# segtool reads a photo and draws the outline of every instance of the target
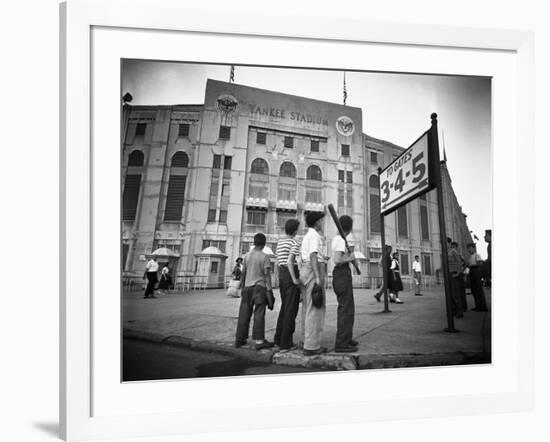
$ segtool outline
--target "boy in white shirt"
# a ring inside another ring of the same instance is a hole
[[[337,316],[337,327],[335,347],[335,352],[354,352],[358,350],[357,346],[358,342],[353,339],[353,327],[355,310],[353,292],[352,275],[350,267],[350,263],[355,259],[351,234],[353,225],[353,221],[351,217],[347,215],[342,215],[339,220],[346,236],[350,251],[347,250],[344,239],[339,235],[335,236],[332,241],[332,249],[335,266],[333,270],[333,287],[338,301]]]
[[[325,296],[325,266],[319,263],[321,251],[321,236],[323,225],[323,219],[325,215],[323,212],[309,212],[306,216],[306,222],[308,230],[302,241],[300,252],[302,262],[302,266],[300,270],[300,281],[302,285],[302,293],[303,297],[302,308],[304,338],[303,351],[304,355],[309,356],[320,354],[328,350],[321,346],[326,307]],[[321,290],[324,298],[321,306],[317,307],[313,304],[312,293],[314,289]]]
[[[148,282],[144,295],[144,298],[156,298],[155,294],[154,296],[155,285],[158,281],[157,277],[157,273],[159,268],[159,264],[157,263],[157,259],[154,255],[147,263],[146,268],[144,275],[144,279],[147,278]]]
[[[422,272],[421,265],[419,261],[419,256],[415,254],[413,265],[412,264],[413,271],[413,275],[415,286],[415,296],[422,296],[421,291],[421,276]]]

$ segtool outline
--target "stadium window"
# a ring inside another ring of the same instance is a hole
[[[207,222],[215,222],[216,220],[216,211],[215,209],[211,209],[208,211],[208,215]]]
[[[188,137],[189,135],[189,131],[190,125],[187,123],[180,123],[178,129],[178,137]]]
[[[373,164],[378,164],[378,153],[373,151],[370,151],[370,162]]]
[[[230,139],[231,132],[231,128],[232,127],[228,126],[221,125],[219,131],[219,139],[226,140]]]
[[[313,152],[319,152],[319,140],[312,139],[310,145],[310,151]]]
[[[146,132],[147,123],[137,123],[136,125],[135,136],[144,136]]]
[[[138,150],[133,150],[130,154],[128,158],[128,166],[135,167],[139,167],[143,166],[144,160],[144,156],[142,152]]]
[[[347,171],[346,174],[346,181],[348,184],[352,184],[353,180],[352,176],[352,172],[351,171]]]
[[[342,170],[338,170],[338,180],[340,183],[344,183],[344,171]]]
[[[257,159],[254,159],[251,165],[251,170],[249,171],[253,174],[269,175],[269,168],[267,163],[264,159],[260,158],[255,158]]]
[[[283,162],[280,168],[280,177],[296,178],[296,167],[290,162],[287,161]]]
[[[213,158],[213,168],[215,169],[219,169],[221,166],[221,155],[219,155],[215,154]]]
[[[181,220],[183,206],[184,204],[184,199],[187,175],[170,175],[169,179],[164,216],[164,221],[177,221]]]
[[[350,155],[350,145],[348,144],[341,144],[341,156],[349,157]]]
[[[287,148],[293,148],[294,146],[294,138],[290,136],[285,136],[284,139],[284,147]]]
[[[189,159],[188,155],[184,152],[178,151],[172,156],[171,163],[171,167],[177,167],[186,168],[188,167]]]
[[[258,144],[265,145],[266,143],[266,135],[268,135],[264,132],[257,132],[256,137],[256,143]]]
[[[251,225],[260,226],[265,226],[266,216],[266,212],[262,211],[258,211],[250,210],[247,213],[247,224]]]
[[[318,181],[322,181],[322,176],[321,169],[316,165],[313,165],[309,166],[306,172],[306,179],[309,180]]]
[[[407,238],[408,236],[408,230],[407,211],[406,206],[401,206],[397,211],[398,232],[398,236],[400,237]]]
[[[140,187],[141,181],[141,174],[131,174],[126,176],[123,193],[122,199],[123,213],[122,215],[123,221],[134,221],[136,216],[138,201]]]
[[[230,156],[225,156],[224,159],[224,170],[231,170],[232,164],[232,157]]]

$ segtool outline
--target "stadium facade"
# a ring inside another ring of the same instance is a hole
[[[384,167],[403,151],[403,147],[364,134],[362,109],[230,83],[207,80],[204,104],[192,105],[123,106],[123,137],[121,161],[122,235],[121,263],[124,281],[141,281],[147,257],[156,250],[162,260],[169,261],[178,287],[200,285],[210,287],[221,286],[229,278],[235,259],[249,251],[255,232],[266,233],[269,250],[274,251],[278,236],[283,233],[286,220],[295,217],[303,221],[304,212],[321,210],[331,202],[340,214],[346,213],[354,218],[356,250],[360,251],[362,275],[354,277],[357,285],[370,286],[379,281],[380,271],[378,262],[381,254],[378,181],[378,167]],[[400,253],[403,278],[410,276],[413,256],[420,255],[428,281],[434,281],[441,266],[435,190],[386,216],[386,241]],[[452,188],[452,183],[444,160],[441,164],[445,201],[447,233],[464,248],[471,239],[466,220]],[[337,232],[328,215],[325,220],[325,232],[329,241]]]

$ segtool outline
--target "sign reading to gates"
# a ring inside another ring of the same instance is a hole
[[[394,210],[435,187],[434,176],[433,178],[432,167],[431,154],[429,146],[429,131],[427,131],[412,145],[407,149],[380,173],[380,195],[381,213],[386,214]]]

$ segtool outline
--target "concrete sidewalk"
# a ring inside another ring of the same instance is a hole
[[[305,358],[300,350],[280,353],[277,349],[257,351],[250,346],[233,349],[240,299],[226,297],[226,290],[213,290],[164,295],[156,299],[143,299],[142,292],[126,293],[123,297],[123,331],[124,337],[185,346],[196,349],[219,352],[245,358],[277,364],[329,369],[354,369],[448,365],[475,363],[489,363],[491,359],[491,313],[466,312],[463,319],[455,319],[455,325],[459,333],[447,333],[442,330],[446,327],[445,301],[442,287],[423,292],[425,296],[417,297],[410,292],[403,292],[400,297],[404,305],[390,304],[391,313],[382,313],[383,303],[377,303],[373,297],[375,290],[355,290],[356,313],[353,338],[360,342],[358,352],[346,354],[333,353],[336,328],[336,297],[332,291],[327,291],[327,310],[325,323],[323,345],[329,349],[329,353]],[[280,302],[280,297],[277,289],[275,310],[266,312],[266,338],[272,341]],[[298,312],[294,343],[301,341],[301,312]],[[473,297],[468,295],[469,308],[473,308]],[[486,290],[487,301],[490,306],[490,292]]]

